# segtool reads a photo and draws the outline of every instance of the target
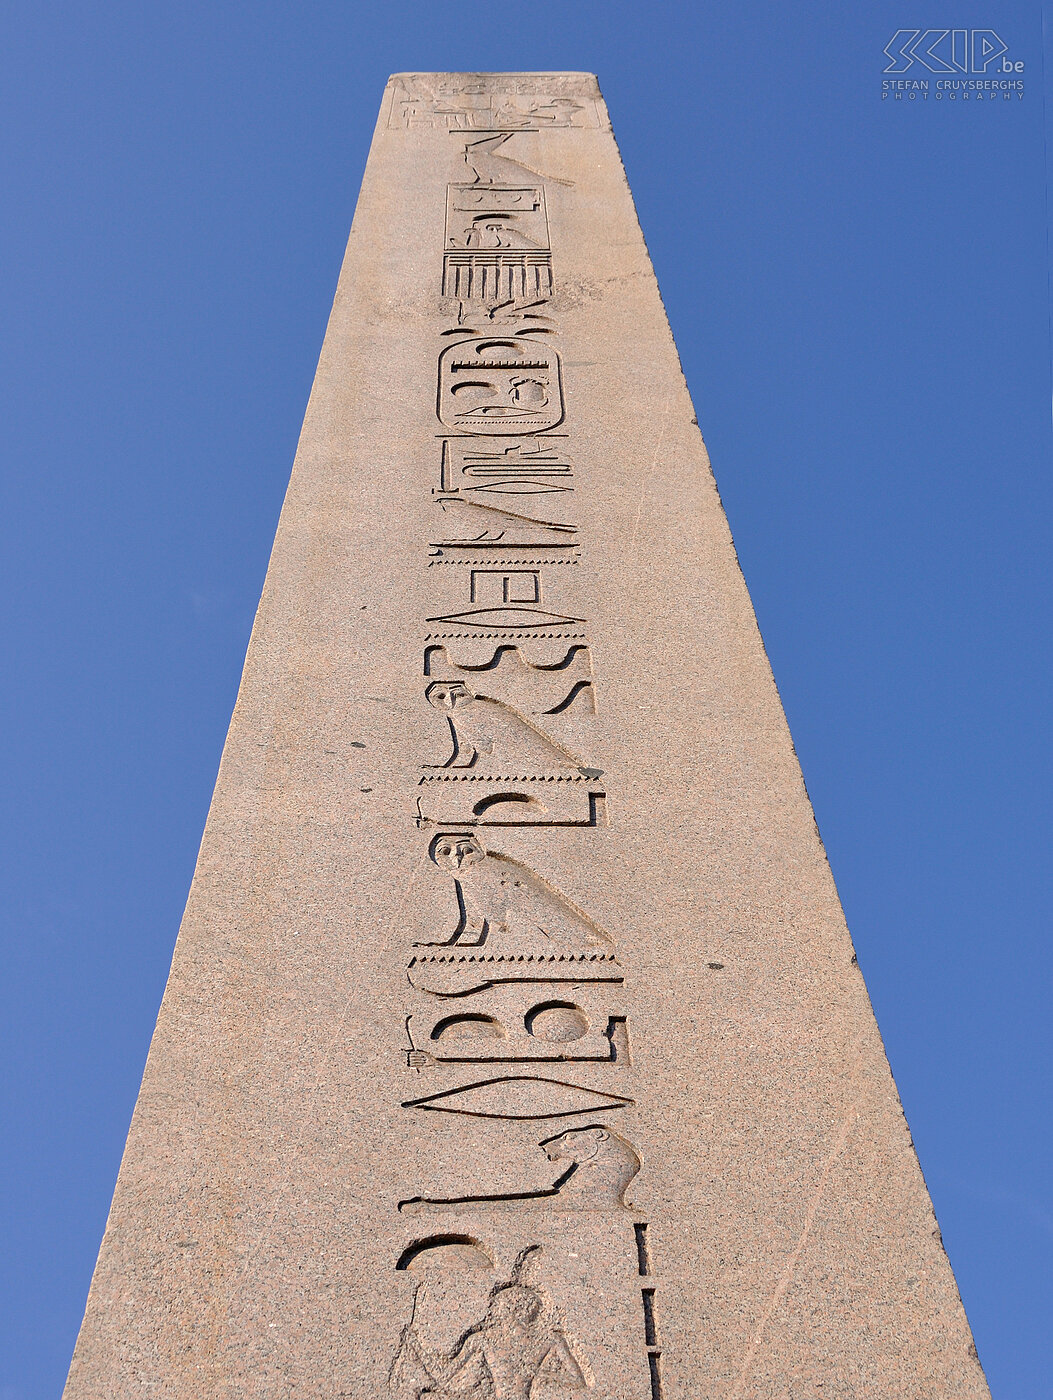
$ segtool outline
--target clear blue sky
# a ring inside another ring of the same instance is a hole
[[[382,88],[390,70],[585,69],[599,73],[817,815],[913,1133],[996,1400],[1048,1400],[1051,1382],[1049,767],[1050,374],[1040,6],[1036,3],[857,4],[535,0],[530,5],[189,0],[177,5],[37,0],[8,10],[0,52],[3,301],[4,841],[3,1091],[0,1400],[54,1400],[68,1363],[194,859]],[[1025,68],[1023,101],[881,101],[883,49],[898,28],[936,24],[995,29]]]

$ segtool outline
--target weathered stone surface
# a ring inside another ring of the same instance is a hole
[[[599,1400],[984,1397],[987,1392],[863,987],[597,87],[585,74],[402,74],[390,81],[380,117],[194,880],[66,1393],[70,1400],[163,1397],[525,1400],[585,1392]]]

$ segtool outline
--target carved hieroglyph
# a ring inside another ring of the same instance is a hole
[[[564,512],[572,508],[565,500],[546,500],[574,490],[573,469],[567,453],[566,439],[551,434],[544,437],[489,442],[472,437],[451,438],[444,441],[441,463],[441,489],[444,493],[536,519],[561,521],[553,512]],[[555,538],[546,532],[532,538],[532,544],[551,546]]]
[[[456,342],[443,349],[439,361],[438,414],[445,427],[475,434],[504,435],[546,431],[561,424],[564,414],[561,366],[558,352],[532,339],[489,337]]]
[[[545,74],[539,75],[503,74],[405,74],[395,78],[387,118],[396,127],[484,131],[557,129],[596,126],[601,119],[594,82],[586,75]]]
[[[599,90],[591,74],[397,74],[388,85],[198,865],[69,1381],[67,1400],[144,1396],[182,1400],[849,1400],[981,1400],[987,1393],[872,1018],[690,404]]]

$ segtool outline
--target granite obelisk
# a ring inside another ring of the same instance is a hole
[[[568,1400],[974,1399],[988,1394],[862,983],[595,78],[580,73],[396,75],[385,94],[187,907],[66,1391],[69,1400],[379,1400]]]

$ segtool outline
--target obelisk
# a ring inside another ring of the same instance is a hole
[[[68,1400],[570,1400],[964,1399],[988,1394],[850,942],[595,78],[581,73],[399,74],[387,86],[190,894],[67,1387]]]

